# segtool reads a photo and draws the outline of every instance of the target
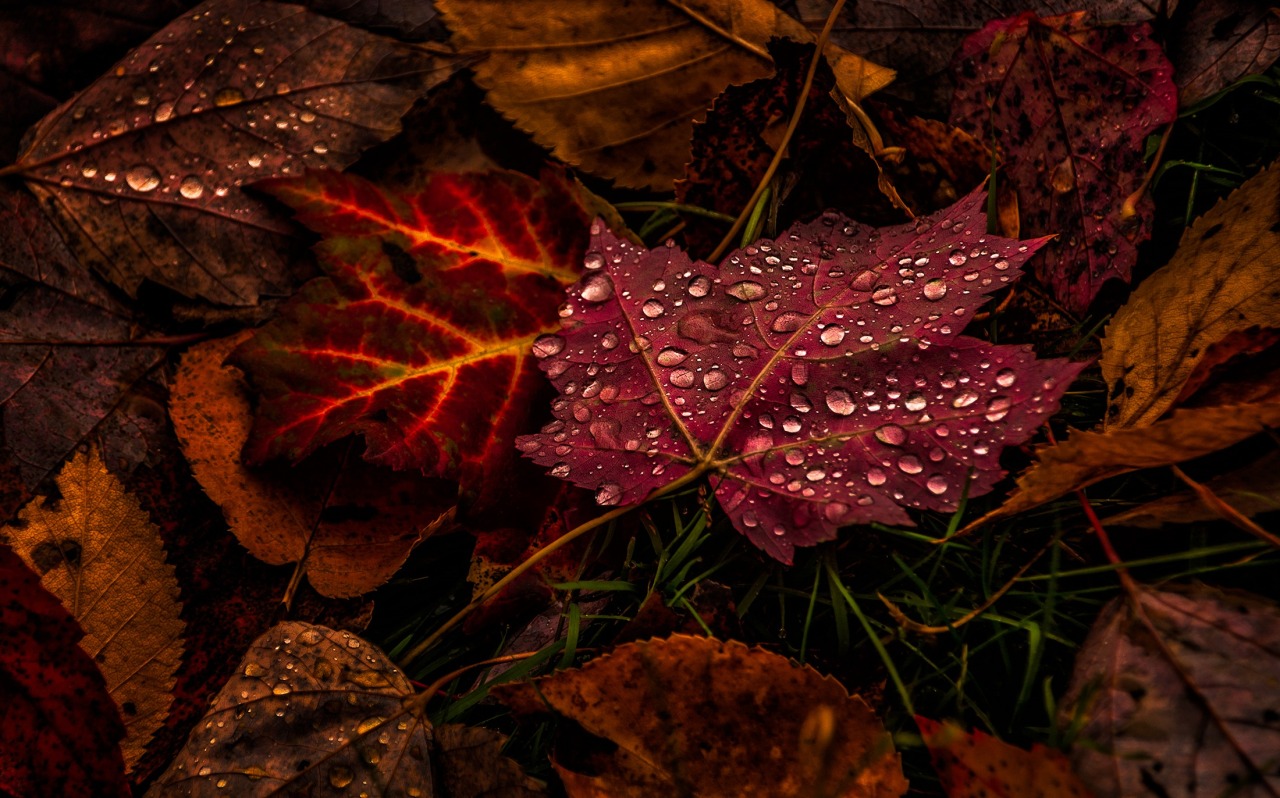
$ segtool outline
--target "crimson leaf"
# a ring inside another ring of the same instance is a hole
[[[1150,236],[1154,203],[1141,189],[1146,168],[1142,156],[1145,138],[1176,117],[1177,103],[1171,64],[1153,38],[1150,25],[1096,26],[1081,12],[1041,19],[1031,12],[993,22],[966,39],[957,57],[957,87],[951,114],[954,125],[984,140],[993,135],[1006,160],[1005,175],[1017,193],[1023,235],[1058,235],[1038,264],[1038,274],[1068,309],[1081,314],[1108,279],[1129,280],[1139,244]]]
[[[1037,361],[1029,347],[999,346],[958,335],[986,294],[1005,286],[1045,240],[1023,242],[984,235],[983,194],[977,191],[950,208],[909,224],[874,230],[831,213],[729,255],[718,269],[671,247],[645,250],[613,236],[597,221],[585,263],[589,272],[573,287],[563,311],[562,332],[537,339],[533,348],[561,395],[553,404],[554,422],[517,442],[522,451],[554,474],[596,491],[599,504],[632,503],[712,473],[717,497],[737,528],[773,557],[789,562],[794,548],[830,539],[841,524],[873,522],[911,524],[903,508],[954,510],[968,478],[970,494],[989,491],[1002,474],[997,460],[1004,445],[1023,441],[1057,406],[1060,395],[1080,367],[1061,360]]]

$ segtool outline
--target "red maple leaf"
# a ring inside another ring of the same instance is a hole
[[[1145,137],[1176,118],[1177,102],[1172,66],[1152,36],[1151,25],[1093,26],[1084,12],[1041,18],[1030,12],[992,22],[966,39],[956,59],[957,86],[952,109],[952,123],[1001,149],[1007,163],[1002,173],[1017,192],[1022,235],[1058,235],[1038,264],[1037,273],[1071,311],[1083,313],[1106,280],[1129,280],[1139,244],[1150,237],[1154,204],[1148,195],[1126,205],[1141,187],[1146,169],[1143,159]]]
[[[1061,360],[1037,361],[1029,347],[999,346],[958,335],[986,295],[1008,284],[1044,239],[1022,243],[987,235],[980,191],[950,208],[909,224],[874,230],[831,213],[729,255],[719,267],[695,261],[673,246],[647,251],[615,237],[597,221],[585,261],[588,272],[570,291],[560,334],[541,337],[533,347],[560,394],[553,404],[554,422],[517,442],[523,452],[556,475],[596,491],[599,504],[633,503],[709,473],[719,501],[740,531],[775,558],[789,562],[794,547],[831,539],[840,525],[871,522],[911,524],[902,507],[952,511],[969,481],[969,494],[986,493],[1003,474],[997,463],[1002,446],[1023,441],[1056,409],[1060,395],[1081,367]]]

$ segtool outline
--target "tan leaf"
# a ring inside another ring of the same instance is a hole
[[[424,798],[480,798],[484,796],[535,798],[544,792],[513,762],[500,754],[506,738],[491,730],[446,726],[433,730],[425,715],[425,699],[379,649],[353,634],[297,621],[277,625],[253,643],[235,674],[220,691],[172,764],[156,781],[147,796],[235,796],[239,798],[288,795],[417,796]]]
[[[946,795],[951,798],[1090,798],[1091,793],[1073,772],[1070,761],[1060,751],[1040,745],[1028,750],[1018,748],[977,730],[970,732],[951,722],[942,723],[918,716],[917,721]]]
[[[723,89],[768,75],[773,69],[765,46],[772,36],[812,42],[815,35],[766,0],[642,0],[620,4],[601,0],[446,0],[438,4],[460,50],[488,55],[475,69],[478,82],[489,90],[489,101],[564,160],[625,185],[669,189],[689,158],[692,125]],[[837,86],[846,99],[858,101],[891,81],[893,72],[829,44],[825,52],[836,75]]]
[[[576,670],[561,672],[529,684],[499,688],[501,698],[519,711],[556,711],[618,747],[593,763],[592,776],[556,763],[571,798],[590,796],[665,798],[674,795],[779,798],[817,795],[865,798],[897,798],[908,788],[889,735],[868,705],[834,680],[776,654],[730,641],[680,635],[624,645]]]
[[[61,600],[86,633],[80,645],[99,666],[110,694],[119,706],[127,731],[122,747],[127,768],[136,763],[169,711],[176,672],[182,657],[185,625],[180,616],[179,588],[173,567],[167,563],[159,531],[138,502],[105,467],[96,449],[75,454],[55,479],[61,497],[55,500],[35,499],[3,531],[10,545],[41,576],[43,586]]]
[[[185,353],[171,389],[170,413],[180,442],[195,475],[207,494],[220,505],[231,530],[253,555],[271,564],[298,563],[315,589],[328,597],[350,597],[371,591],[389,579],[452,503],[457,487],[452,481],[426,478],[416,471],[397,471],[371,465],[340,443],[320,451],[293,468],[249,469],[240,464],[240,453],[252,423],[250,404],[238,370],[221,363],[252,331],[203,343]]]
[[[969,528],[1025,511],[1102,480],[1141,469],[1171,465],[1203,456],[1235,444],[1260,432],[1266,427],[1280,425],[1280,403],[1180,409],[1169,418],[1150,426],[1102,431],[1073,431],[1065,441],[1038,449],[1038,461],[1017,479],[1017,489],[1002,506],[970,524]]]
[[[1135,597],[1120,597],[1104,608],[1077,657],[1072,681],[1060,705],[1059,724],[1066,726],[1085,721],[1071,753],[1077,774],[1102,798],[1161,796],[1165,798],[1270,798],[1280,793],[1280,660],[1280,606],[1257,595],[1199,587],[1164,591],[1142,586]]]
[[[1178,250],[1170,262],[1140,284],[1106,329],[1101,366],[1109,387],[1108,427],[1134,427],[1154,422],[1173,406],[1183,386],[1211,346],[1235,332],[1254,326],[1280,327],[1280,165],[1273,164],[1199,218],[1184,234]]]

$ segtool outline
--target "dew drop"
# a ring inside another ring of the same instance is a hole
[[[159,186],[160,180],[158,172],[152,167],[148,165],[139,165],[133,167],[126,173],[125,178],[128,185],[133,189],[140,192],[150,192]]]
[[[936,495],[940,495],[946,492],[949,486],[945,477],[936,474],[929,477],[925,485],[929,491]]]
[[[825,328],[821,333],[819,337],[822,343],[828,346],[834,346],[840,344],[846,336],[846,331],[842,326],[833,324]]]
[[[875,289],[872,295],[872,301],[876,304],[882,306],[890,306],[895,304],[898,300],[895,288],[891,286],[886,286]]]
[[[354,781],[354,776],[351,770],[341,765],[330,768],[328,776],[330,784],[335,788],[342,789],[350,785]]]
[[[606,506],[610,506],[618,504],[622,494],[622,490],[621,486],[615,483],[604,483],[597,491],[596,496],[596,500],[599,505]]]
[[[688,388],[692,387],[695,381],[695,375],[693,371],[684,368],[680,368],[672,371],[669,376],[669,380],[672,385],[681,388]]]
[[[660,365],[666,367],[673,367],[683,362],[688,356],[687,352],[678,348],[672,347],[667,347],[660,351],[656,357],[656,362]]]
[[[809,413],[812,409],[812,404],[808,397],[802,392],[796,391],[790,394],[789,401],[790,406],[795,410],[802,413]]]
[[[687,287],[688,295],[698,298],[704,297],[709,294],[711,287],[711,280],[705,276],[698,276],[691,279]]]
[[[1016,382],[1017,376],[1016,372],[1010,368],[1006,368],[999,371],[996,375],[995,382],[1002,387],[1010,387]]]
[[[788,433],[796,433],[800,431],[802,425],[798,417],[792,416],[787,416],[782,423],[783,430]]]
[[[611,332],[610,332],[601,337],[601,347],[607,350],[611,350],[617,347],[619,343],[619,339],[617,335]]]
[[[601,269],[604,265],[604,260],[602,254],[595,252],[587,254],[584,259],[584,267],[589,270],[596,270]]]
[[[965,264],[968,258],[962,250],[956,249],[951,252],[949,259],[949,263],[954,266],[961,266]]]
[[[568,463],[561,462],[552,467],[549,473],[554,477],[563,479],[568,477],[570,473],[570,467]]]
[[[824,508],[823,512],[828,521],[836,523],[840,522],[848,513],[850,509],[848,505],[840,502],[829,502]]]
[[[851,395],[847,390],[838,388],[827,392],[825,399],[826,404],[830,411],[841,416],[847,416],[852,414],[856,409],[856,404]]]
[[[805,454],[801,451],[797,449],[788,449],[784,457],[785,460],[789,465],[796,466],[802,465],[805,460]]]
[[[328,145],[322,142],[314,145],[312,149],[313,152],[318,155],[322,155],[326,154],[329,150]]]
[[[736,358],[752,358],[757,357],[759,353],[756,348],[747,344],[735,344],[731,351],[732,355]]]
[[[534,340],[533,347],[533,352],[536,357],[540,358],[544,358],[556,355],[563,350],[565,343],[563,338],[558,335],[552,334],[545,334]]]
[[[237,105],[245,101],[245,95],[239,88],[231,87],[227,87],[217,91],[214,96],[213,102],[216,107],[227,107]]]
[[[663,315],[665,311],[663,303],[656,299],[648,299],[642,306],[642,314],[648,318],[657,318]]]
[[[923,410],[928,403],[922,394],[916,392],[907,396],[903,403],[906,409],[913,412],[917,412]]]
[[[976,402],[979,397],[977,393],[971,390],[964,390],[953,399],[952,404],[953,408],[961,408],[966,407]]]
[[[1003,419],[1008,413],[1012,405],[1012,401],[1009,397],[1003,396],[997,396],[988,401],[985,417],[988,421],[996,422]]]
[[[718,391],[724,388],[728,384],[729,379],[725,371],[717,368],[712,368],[704,374],[702,381],[705,388],[712,391]]]
[[[203,194],[205,189],[204,185],[200,178],[195,175],[188,175],[181,180],[179,187],[179,192],[182,197],[193,200],[200,198]]]
[[[749,280],[745,280],[733,284],[726,289],[726,293],[733,298],[743,301],[751,301],[759,299],[766,294],[766,290],[763,285],[757,282]]]
[[[751,511],[748,511],[743,514],[742,519],[743,525],[749,528],[756,528],[759,524],[759,520],[755,513]]]
[[[611,280],[603,274],[594,272],[583,279],[580,295],[584,301],[595,303],[604,302],[613,296],[614,289]]]
[[[878,276],[876,272],[871,270],[865,270],[851,281],[851,286],[852,290],[860,292],[869,292],[873,287]]]
[[[918,458],[912,455],[904,455],[899,458],[897,462],[898,467],[903,473],[915,475],[921,472],[923,468]]]
[[[771,324],[771,330],[778,333],[785,333],[792,332],[800,328],[807,319],[806,315],[798,312],[788,311],[777,316]]]
[[[791,369],[791,381],[797,386],[801,387],[807,384],[809,379],[809,369],[806,363],[794,363]]]
[[[940,278],[935,278],[926,282],[923,289],[923,293],[926,299],[932,301],[937,301],[943,298],[947,293],[947,286],[944,280]]]
[[[806,474],[806,479],[811,482],[817,482],[822,480],[827,476],[824,470],[814,468],[816,469],[809,470]]]
[[[907,436],[906,432],[902,427],[895,424],[887,424],[876,429],[874,433],[877,440],[887,445],[894,446],[901,446],[906,442]]]
[[[775,424],[774,418],[769,414],[766,413],[759,415],[758,422],[761,427],[767,429],[772,429]]]
[[[872,486],[882,486],[887,480],[887,475],[883,470],[877,467],[873,467],[866,472],[866,481]]]
[[[81,173],[84,178],[94,178],[98,173],[96,166],[88,165],[82,168]]]

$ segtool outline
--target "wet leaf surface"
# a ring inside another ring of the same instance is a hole
[[[377,648],[353,635],[310,624],[288,622],[276,626],[252,645],[234,676],[215,699],[171,768],[158,779],[148,796],[260,796],[286,794],[402,796],[445,798],[493,795],[534,797],[542,794],[514,763],[501,755],[502,736],[483,729],[431,728],[410,682]]]
[[[362,150],[398,132],[400,116],[421,92],[453,71],[453,64],[296,7],[259,0],[209,0],[130,53],[113,70],[46,117],[33,129],[31,140],[14,168],[47,208],[82,260],[132,295],[146,279],[185,295],[230,305],[252,305],[260,295],[287,295],[306,270],[289,255],[290,225],[241,188],[254,180],[300,172],[307,167],[341,167],[352,163]]]
[[[6,643],[0,647],[0,677],[4,681],[5,721],[0,727],[0,790],[12,796],[61,795],[128,796],[119,744],[125,730],[97,667],[79,645],[83,632],[56,597],[44,590],[38,577],[8,545],[0,545],[0,628]]]
[[[489,101],[563,160],[627,186],[669,188],[688,160],[691,126],[724,88],[764,77],[773,70],[765,45],[776,36],[811,43],[816,37],[765,0],[646,0],[621,5],[600,0],[565,5],[557,0],[535,0],[514,5],[498,0],[464,0],[438,3],[461,51],[488,54],[475,68],[478,82],[489,90]],[[856,102],[891,81],[893,73],[839,48],[827,48],[840,92]]]
[[[317,591],[329,597],[348,597],[367,593],[387,581],[456,499],[456,485],[448,480],[430,480],[412,471],[399,473],[364,463],[351,443],[335,445],[293,468],[247,469],[238,458],[249,431],[252,417],[249,398],[238,370],[221,365],[232,350],[250,336],[248,332],[198,345],[185,354],[174,381],[170,409],[185,455],[206,492],[217,502],[237,538],[258,558],[270,564],[296,563]]]
[[[978,730],[970,732],[951,722],[942,723],[918,716],[917,721],[948,798],[1089,798],[1093,795],[1079,780],[1072,770],[1070,761],[1059,751],[1038,745],[1029,750],[1020,749]]]
[[[535,341],[534,349],[561,395],[551,406],[555,419],[539,434],[520,438],[520,450],[557,476],[596,491],[600,505],[627,504],[705,473],[715,474],[715,495],[737,529],[772,556],[789,563],[794,548],[831,539],[840,525],[873,522],[911,524],[904,507],[947,511],[954,508],[968,478],[968,495],[986,493],[1001,477],[999,450],[1030,437],[1081,367],[1061,360],[1038,361],[1027,347],[995,346],[959,334],[987,294],[1007,285],[1039,245],[986,236],[981,194],[972,194],[956,206],[910,224],[874,230],[831,214],[729,255],[718,269],[669,246],[647,251],[620,240],[596,224],[586,259],[588,272],[571,291],[562,332]]]
[[[678,635],[621,646],[575,670],[561,672],[528,684],[496,688],[500,698],[521,712],[552,712],[571,718],[590,732],[617,745],[613,751],[595,756],[590,773],[571,769],[563,760],[556,766],[571,798],[590,796],[768,796],[775,798],[824,794],[849,798],[897,798],[907,787],[891,738],[869,706],[834,680],[776,654],[731,641]]]
[[[1174,120],[1178,108],[1172,68],[1147,25],[1103,26],[1081,12],[1043,19],[1027,13],[991,23],[965,40],[955,63],[957,86],[950,116],[953,124],[996,147],[1006,161],[1002,174],[1017,192],[1022,236],[1057,235],[1038,262],[1036,274],[1069,310],[1081,315],[1108,279],[1130,280],[1138,245],[1150,236],[1153,202],[1145,193],[1133,203],[1147,170],[1143,158],[1144,139]]]
[[[1099,797],[1156,796],[1167,798],[1230,795],[1246,798],[1276,795],[1280,788],[1280,690],[1274,677],[1280,652],[1280,612],[1275,603],[1257,596],[1199,586],[1181,591],[1142,587],[1135,600],[1117,599],[1104,608],[1078,656],[1072,682],[1063,700],[1060,722],[1067,723],[1078,712],[1086,721],[1072,753],[1078,773]]]
[[[183,653],[184,626],[174,570],[166,561],[160,533],[137,502],[107,470],[96,449],[76,454],[57,475],[57,499],[47,497],[30,502],[15,520],[0,530],[11,547],[42,577],[43,587],[58,598],[85,631],[81,646],[103,673],[108,691],[118,707],[127,731],[121,744],[127,768],[139,761],[152,735],[163,724],[171,704],[174,676]]]
[[[251,465],[279,456],[295,462],[326,445],[354,434],[365,439],[365,459],[374,464],[476,483],[484,470],[514,459],[512,440],[527,425],[530,401],[544,384],[531,351],[534,339],[555,328],[557,307],[563,300],[563,286],[578,277],[589,218],[582,199],[567,178],[550,174],[543,184],[517,174],[437,175],[421,192],[407,197],[385,192],[356,177],[315,172],[302,180],[274,183],[266,188],[297,210],[299,221],[325,236],[317,249],[327,276],[309,283],[279,316],[233,354],[231,362],[243,369],[260,399],[245,457]]]

